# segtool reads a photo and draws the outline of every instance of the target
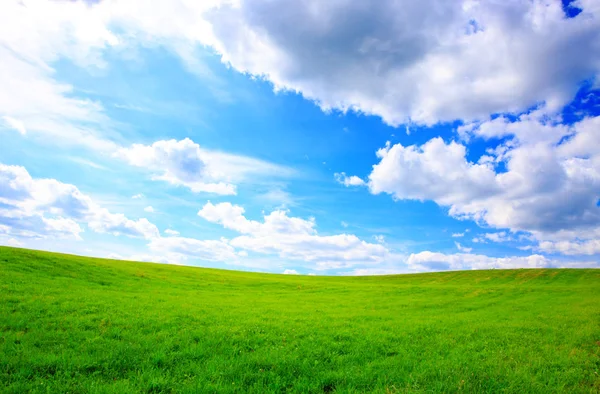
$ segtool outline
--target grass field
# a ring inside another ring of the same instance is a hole
[[[2,247],[0,251],[0,392],[107,393],[231,392],[276,393],[284,392],[325,393],[483,392],[540,393],[567,392],[600,393],[600,270],[509,270],[458,272],[376,277],[316,277],[273,275],[97,259]]]

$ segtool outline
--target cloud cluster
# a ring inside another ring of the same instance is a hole
[[[484,255],[466,253],[448,254],[426,251],[409,255],[406,262],[409,269],[416,272],[431,271],[462,270],[497,269],[536,268],[596,268],[599,266],[598,262],[574,261],[564,262],[556,260],[551,260],[544,256],[537,254],[526,256],[498,257],[491,257]]]
[[[235,264],[238,258],[233,247],[228,243],[227,239],[211,240],[201,240],[178,236],[152,238],[148,245],[149,249],[154,253],[152,258],[156,261],[165,262],[172,264],[182,264],[188,259],[194,260],[218,262],[223,262],[227,264]]]
[[[123,159],[133,166],[143,168],[154,172],[153,179],[165,181],[173,185],[184,186],[197,193],[202,192],[223,195],[234,195],[238,192],[236,185],[230,182],[259,182],[261,177],[278,178],[292,176],[293,170],[253,158],[202,149],[199,145],[188,138],[179,141],[175,140],[162,140],[149,145],[135,144],[127,148],[121,148],[115,153],[116,157]]]
[[[486,269],[534,268],[546,268],[550,266],[550,262],[546,257],[539,255],[534,255],[523,257],[515,257],[499,258],[467,253],[451,254],[446,254],[426,251],[415,254],[411,254],[407,259],[407,263],[410,268],[419,271],[434,271],[457,270]]]
[[[18,239],[37,238],[80,238],[83,222],[92,231],[147,239],[150,254],[134,254],[127,259],[180,264],[198,261],[208,261],[262,268],[273,268],[293,262],[311,269],[323,271],[340,270],[356,267],[354,274],[376,274],[430,270],[576,266],[570,263],[563,264],[539,255],[520,257],[494,258],[470,253],[470,249],[457,245],[464,253],[451,255],[429,252],[413,254],[406,258],[394,252],[380,242],[370,243],[350,234],[322,235],[317,232],[315,218],[306,219],[290,216],[288,211],[276,210],[263,216],[261,221],[247,219],[243,207],[229,203],[206,203],[197,213],[203,219],[239,233],[237,237],[204,240],[180,236],[176,230],[165,230],[166,238],[160,235],[156,226],[145,219],[132,220],[121,214],[112,213],[100,206],[74,186],[51,179],[33,179],[23,167],[0,165],[0,243],[12,245],[23,245]],[[592,263],[578,263],[578,266],[596,266]],[[562,242],[558,247],[568,250],[569,246]],[[597,248],[596,244],[590,242],[588,247]],[[113,258],[124,258],[114,254]]]
[[[552,246],[553,241],[589,240],[598,237],[600,230],[600,139],[599,135],[600,117],[589,117],[571,125],[566,125],[545,108],[522,115],[513,121],[501,117],[463,127],[459,132],[472,138],[496,139],[502,142],[475,161],[469,161],[466,146],[458,142],[447,142],[437,136],[420,146],[388,145],[377,152],[378,161],[368,178],[368,188],[373,194],[388,193],[396,200],[431,200],[449,209],[449,214],[460,219],[471,219],[489,227],[531,234],[536,240],[545,241],[539,250],[575,253],[578,248],[589,254],[590,244],[559,244]],[[500,241],[490,235],[489,240]]]
[[[485,243],[489,241],[497,243],[511,242],[526,239],[529,237],[525,235],[520,235],[519,237],[515,237],[515,236],[506,231],[500,231],[498,232],[490,233],[486,233],[481,236],[473,238],[473,242],[478,243]]]
[[[472,250],[472,248],[468,247],[466,247],[462,245],[458,242],[455,241],[454,243],[457,249],[461,252],[466,253],[470,253]]]
[[[108,136],[112,133],[111,122],[106,116],[100,103],[78,97],[73,86],[56,80],[53,63],[64,57],[83,67],[103,67],[102,50],[117,44],[118,40],[105,24],[95,16],[83,2],[76,3],[33,1],[9,1],[0,4],[0,87],[0,114],[6,127],[50,141],[60,140],[64,145],[79,144],[94,149],[109,150],[114,148],[114,144]]]
[[[567,18],[561,1],[516,1],[500,2],[467,0],[455,1],[434,0],[403,2],[384,0],[374,3],[364,3],[347,0],[328,2],[310,0],[299,2],[243,0],[224,5],[205,14],[213,33],[211,44],[235,69],[268,79],[276,88],[295,91],[316,102],[324,109],[354,110],[380,116],[392,126],[408,122],[428,124],[459,119],[480,119],[492,113],[519,112],[542,101],[557,109],[571,100],[579,83],[598,74],[600,70],[600,22],[596,0],[581,0],[576,3],[583,11],[574,18]]]
[[[253,264],[247,253],[251,252],[288,261],[298,261],[320,270],[377,264],[392,254],[384,245],[366,242],[353,235],[318,235],[314,218],[306,219],[289,216],[287,211],[276,210],[264,216],[263,221],[256,221],[245,218],[243,207],[229,203],[213,204],[209,202],[198,212],[199,216],[210,222],[219,224],[240,234],[232,239],[203,240],[179,236],[178,231],[165,230],[166,237],[161,236],[156,226],[144,218],[133,220],[120,213],[112,213],[92,200],[75,186],[52,179],[38,179],[31,176],[24,167],[0,164],[0,233],[3,239],[22,238],[70,238],[81,239],[84,223],[92,231],[147,239],[151,255],[135,255],[138,259],[179,264],[192,260],[224,262],[230,264]]]
[[[57,135],[67,133],[91,145],[97,136],[89,124],[106,126],[102,105],[73,97],[71,86],[53,81],[52,63],[61,58],[67,58],[83,67],[107,67],[104,52],[126,53],[132,47],[161,45],[180,57],[189,70],[205,77],[213,74],[196,55],[197,46],[211,46],[233,69],[269,80],[277,90],[283,89],[297,92],[314,101],[324,109],[352,110],[377,115],[392,126],[407,123],[433,124],[442,121],[483,119],[491,113],[518,112],[542,102],[553,108],[560,108],[572,98],[580,82],[595,77],[600,71],[600,22],[596,0],[579,0],[576,5],[583,11],[574,18],[568,18],[560,0],[498,2],[466,0],[457,1],[431,0],[403,3],[392,0],[364,3],[345,0],[324,3],[318,0],[297,2],[248,0],[195,2],[175,0],[157,6],[141,0],[127,0],[116,2],[55,2],[10,0],[2,3],[0,10],[0,61],[6,94],[0,95],[0,114],[21,122],[27,129]]]
[[[362,179],[357,176],[348,176],[343,172],[339,173],[335,173],[334,175],[335,181],[345,186],[361,186],[365,185],[365,183]]]
[[[196,72],[202,72],[203,63],[193,58],[196,46],[209,36],[210,30],[202,20],[204,11],[214,5],[209,2],[167,2],[160,12],[146,2],[135,0],[93,3],[84,2],[18,1],[9,0],[0,4],[0,87],[0,132],[14,132],[51,143],[60,141],[61,147],[80,146],[107,154],[116,154],[135,166],[147,166],[155,171],[155,178],[177,185],[183,185],[194,191],[228,195],[236,194],[236,182],[248,181],[265,175],[281,177],[290,176],[292,170],[253,158],[202,149],[189,139],[178,141],[160,141],[148,146],[136,144],[127,148],[120,146],[123,139],[118,130],[119,126],[108,117],[101,102],[82,97],[75,87],[57,79],[54,64],[64,59],[93,72],[110,66],[105,57],[107,50],[113,55],[119,55],[139,46],[163,45],[177,55]]]
[[[314,218],[306,219],[288,216],[288,211],[276,210],[264,216],[262,222],[247,219],[244,215],[245,211],[242,207],[228,203],[213,204],[209,202],[197,213],[200,217],[242,234],[229,241],[232,246],[248,251],[263,254],[274,254],[285,260],[293,260],[315,265],[318,270],[348,267],[359,264],[370,265],[380,263],[392,254],[385,246],[375,243],[369,243],[352,234],[319,235],[316,229],[316,224]]]
[[[366,242],[352,234],[322,235],[318,234],[314,218],[305,219],[289,216],[289,211],[277,210],[264,215],[262,222],[246,218],[244,208],[227,202],[216,204],[208,202],[198,211],[198,215],[209,222],[217,224],[241,234],[230,239],[225,238],[206,240],[180,236],[177,231],[165,230],[166,237],[156,236],[149,239],[148,248],[153,254],[144,256],[136,255],[138,259],[178,264],[200,261],[222,262],[231,265],[273,270],[291,263],[320,271],[342,269],[357,266],[372,266],[391,261],[400,262],[400,257],[382,244]],[[296,271],[286,268],[288,274]]]
[[[125,159],[129,164],[157,172],[153,179],[166,181],[174,185],[184,185],[195,192],[206,192],[227,195],[236,194],[236,189],[234,185],[222,182],[211,182],[216,176],[203,159],[199,145],[187,138],[181,141],[171,140],[159,141],[149,145],[134,144],[129,148],[122,148],[117,151],[116,156]]]
[[[80,227],[80,222],[86,223],[89,228],[95,232],[144,238],[148,239],[158,236],[158,229],[145,218],[134,220],[128,218],[122,214],[110,212],[96,203],[88,196],[79,191],[78,187],[60,182],[54,179],[42,179],[32,178],[24,167],[0,164],[0,223],[9,235],[28,238],[59,237],[66,237],[80,239],[80,235],[84,230]]]
[[[544,241],[540,242],[537,248],[539,251],[547,253],[556,253],[566,255],[595,255],[600,254],[600,238],[595,238],[595,239],[563,241]]]
[[[433,200],[458,219],[471,219],[490,227],[532,234],[542,252],[568,254],[597,254],[600,235],[600,117],[590,117],[568,126],[554,115],[572,99],[580,83],[600,75],[600,10],[596,0],[578,0],[579,15],[568,19],[559,0],[512,1],[508,2],[429,0],[403,3],[387,0],[371,3],[309,0],[300,2],[245,0],[196,2],[173,0],[159,5],[140,0],[107,1],[98,3],[9,0],[0,4],[0,129],[16,134],[73,144],[115,154],[131,165],[149,170],[154,178],[198,192],[234,195],[240,182],[291,175],[291,170],[256,159],[206,150],[190,140],[171,140],[121,147],[120,138],[101,103],[80,97],[75,87],[56,79],[54,64],[64,58],[89,69],[108,67],[104,53],[123,54],[138,46],[162,46],[179,56],[190,71],[205,76],[211,73],[196,56],[198,46],[211,46],[231,68],[272,82],[276,90],[296,91],[325,109],[351,110],[379,116],[388,124],[414,123],[427,125],[460,119],[463,125],[457,130],[462,142],[448,142],[436,137],[419,146],[388,145],[377,152],[378,160],[367,180],[340,172],[334,178],[344,186],[367,186],[372,193],[389,193],[394,199]],[[147,238],[151,250],[164,252],[165,262],[194,258],[225,262],[252,254],[273,255],[286,260],[305,261],[321,269],[352,267],[361,264],[378,264],[393,255],[382,243],[369,243],[349,234],[319,235],[314,220],[290,217],[287,211],[275,210],[259,221],[248,220],[242,207],[230,204],[206,204],[198,214],[205,219],[241,234],[230,240],[196,240],[173,233],[161,238],[155,225],[144,219],[133,220],[101,207],[73,186],[50,179],[33,179],[23,167],[1,165],[0,170],[0,231],[4,236],[35,237],[50,236],[80,238],[83,222],[93,231]],[[490,260],[470,253],[447,255],[425,252],[409,257],[409,265],[442,268],[535,265],[551,264],[542,256]],[[470,159],[466,143],[474,138],[499,143],[480,158]],[[522,114],[515,119],[508,115],[489,118],[490,113]],[[523,114],[532,105],[542,109]]]

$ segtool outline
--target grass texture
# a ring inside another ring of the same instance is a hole
[[[264,274],[97,259],[12,248],[0,247],[0,393],[360,393],[484,393],[600,393],[600,270],[502,270],[436,273],[370,277],[317,277]]]

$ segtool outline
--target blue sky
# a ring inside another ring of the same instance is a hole
[[[0,140],[0,243],[95,256],[284,273],[350,275],[466,269],[535,267],[599,267],[600,241],[600,98],[597,80],[600,73],[600,6],[597,1],[443,2],[357,4],[346,0],[329,4],[313,1],[170,2],[154,9],[143,2],[130,0],[121,2],[6,2],[0,15]]]

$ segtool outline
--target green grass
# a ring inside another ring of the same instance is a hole
[[[498,270],[370,277],[315,277],[272,275],[97,259],[2,247],[0,251],[0,393],[115,393],[138,392],[266,393],[295,392],[387,393],[426,392],[600,393],[600,270]]]

